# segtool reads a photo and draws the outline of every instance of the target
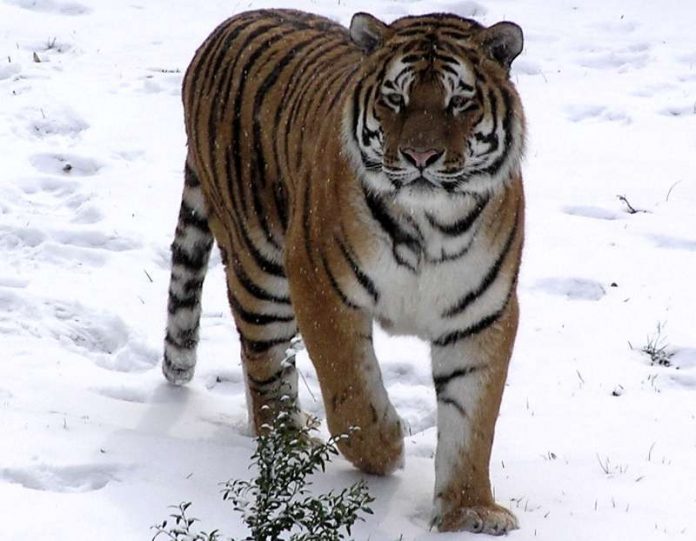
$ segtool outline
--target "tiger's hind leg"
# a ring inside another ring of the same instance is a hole
[[[246,386],[249,421],[254,433],[258,435],[264,431],[266,427],[272,424],[274,418],[281,410],[285,411],[289,408],[292,424],[298,428],[306,424],[307,418],[300,408],[298,396],[298,375],[295,363],[294,354],[290,353],[292,343],[288,340],[274,346],[265,351],[254,351],[242,339],[242,357]]]
[[[292,346],[292,340],[298,332],[288,290],[288,285],[281,266],[260,268],[247,246],[238,246],[233,235],[216,220],[212,220],[211,225],[220,246],[227,277],[228,299],[239,335],[243,370],[245,379],[250,425],[256,434],[262,433],[264,425],[270,424],[282,405],[280,400],[287,400],[294,407],[293,418],[297,426],[306,423],[306,417],[299,411],[298,390],[298,375],[295,365],[294,354],[288,352]]]
[[[213,237],[208,224],[208,212],[199,179],[187,161],[185,168],[185,181],[174,241],[171,246],[171,258],[172,266],[168,298],[168,313],[166,335],[164,343],[164,358],[162,368],[166,379],[173,384],[180,385],[190,381],[194,372],[196,361],[196,349],[199,337],[199,326],[201,314],[201,296],[204,279],[213,242]]]

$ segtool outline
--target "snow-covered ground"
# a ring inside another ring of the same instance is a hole
[[[450,11],[488,23],[509,18],[524,27],[527,48],[512,70],[528,114],[529,142],[525,173],[528,202],[528,230],[521,285],[521,327],[497,431],[492,470],[497,499],[515,510],[522,524],[512,540],[696,540],[696,193],[696,6],[683,0],[640,2],[632,0],[331,1],[57,0],[0,0],[0,344],[2,348],[0,399],[0,539],[124,541],[150,538],[150,526],[167,515],[167,506],[188,499],[206,527],[241,536],[241,524],[228,505],[221,503],[218,482],[246,476],[253,441],[248,437],[238,344],[228,311],[220,260],[215,257],[206,283],[199,368],[193,383],[181,390],[165,385],[158,366],[165,316],[170,243],[179,203],[185,147],[179,91],[183,70],[203,38],[225,17],[251,7],[287,6],[323,13],[347,24],[353,11],[368,10],[386,19],[428,11]],[[379,338],[377,346],[389,392],[409,427],[406,468],[387,479],[369,478],[376,513],[353,531],[355,540],[475,539],[474,535],[428,533],[433,471],[435,404],[426,346],[412,339]],[[660,324],[673,366],[655,366],[639,350]],[[361,476],[339,458],[315,483],[319,489],[344,486]],[[305,357],[301,393],[306,410],[323,417],[316,377]]]

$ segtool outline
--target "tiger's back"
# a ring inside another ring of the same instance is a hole
[[[380,474],[392,472],[403,460],[403,428],[383,386],[372,342],[372,321],[379,320],[391,332],[416,334],[431,343],[433,376],[438,402],[438,430],[443,436],[437,448],[434,523],[442,530],[467,530],[501,534],[517,526],[513,515],[494,503],[488,473],[493,433],[517,326],[516,286],[524,233],[524,201],[519,164],[524,144],[524,119],[519,97],[509,79],[509,66],[522,49],[522,31],[511,22],[485,28],[474,21],[441,14],[402,18],[389,26],[366,14],[356,14],[349,30],[325,18],[290,10],[243,12],[220,25],[197,51],[184,78],[183,97],[188,147],[182,203],[174,242],[163,370],[170,382],[182,384],[193,376],[200,318],[201,290],[213,238],[218,242],[226,269],[229,302],[239,332],[250,419],[257,431],[268,422],[282,396],[297,397],[297,371],[285,354],[294,336],[301,332],[319,378],[330,431],[338,435],[357,425],[361,429],[339,445],[344,455],[363,471]]]
[[[288,226],[289,198],[294,186],[293,179],[303,177],[314,160],[301,159],[318,137],[318,132],[329,124],[340,125],[340,90],[355,73],[360,57],[345,28],[326,19],[290,10],[253,11],[229,19],[214,32],[197,52],[185,76],[183,93],[190,162],[204,180],[209,199],[219,205],[215,214],[221,219],[233,221],[243,239],[248,236],[270,262],[269,269],[276,270],[273,264],[281,263],[284,232]],[[323,156],[339,149],[323,149]]]

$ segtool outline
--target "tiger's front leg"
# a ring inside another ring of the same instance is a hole
[[[288,261],[287,269],[294,309],[299,329],[318,376],[324,402],[329,430],[332,435],[350,434],[349,438],[339,441],[338,446],[343,455],[363,472],[380,475],[388,474],[403,465],[403,442],[402,423],[387,395],[372,345],[372,318],[348,301],[328,274],[319,272],[302,257],[293,257]]]
[[[446,344],[432,343],[433,374],[437,397],[438,441],[436,455],[436,472],[433,524],[441,531],[469,531],[500,535],[518,527],[517,520],[511,512],[495,503],[490,484],[489,467],[495,424],[498,415],[510,357],[517,327],[518,311],[517,299],[513,295],[500,319],[485,330]]]

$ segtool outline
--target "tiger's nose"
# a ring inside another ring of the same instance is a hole
[[[436,162],[443,154],[445,150],[432,149],[422,150],[411,148],[401,148],[400,151],[405,160],[419,169],[423,169]]]

